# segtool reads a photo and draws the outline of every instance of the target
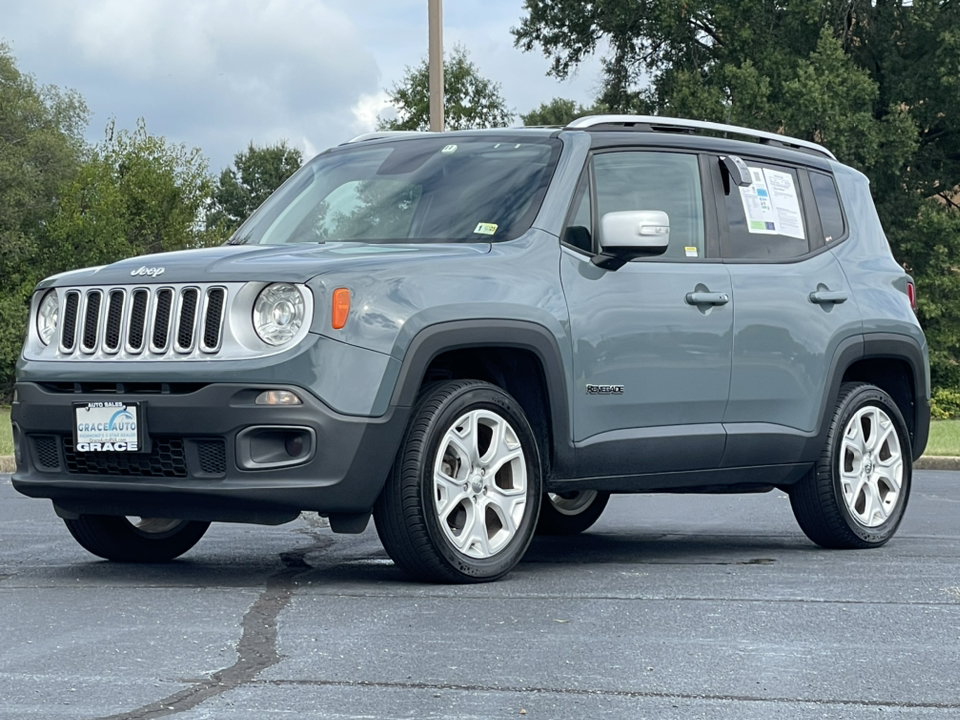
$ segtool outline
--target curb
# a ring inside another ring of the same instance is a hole
[[[952,456],[932,456],[924,455],[912,464],[914,469],[923,470],[956,471],[960,470],[960,457]]]
[[[960,471],[960,457],[952,456],[932,456],[924,455],[912,464],[914,469],[921,470],[956,471]],[[11,454],[6,456],[0,456],[0,473],[12,473],[15,469],[14,457]]]

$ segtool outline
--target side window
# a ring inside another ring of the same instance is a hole
[[[702,258],[705,254],[705,238],[703,200],[698,159],[695,155],[678,153],[643,151],[624,151],[598,154],[593,160],[598,216],[617,211],[662,211],[668,215],[670,223],[670,238],[668,248],[663,257],[679,260]]]
[[[810,251],[809,235],[805,226],[796,170],[752,161],[746,161],[753,182],[750,186],[740,187],[726,179],[724,184],[728,234],[723,253],[724,257],[769,259],[797,257]]]
[[[829,243],[843,237],[845,233],[844,217],[835,183],[832,177],[822,173],[810,171],[809,176],[821,222],[825,242]]]
[[[592,237],[592,231],[593,225],[592,220],[591,199],[589,178],[585,175],[578,188],[573,204],[574,212],[564,233],[563,242],[586,252],[594,252]]]

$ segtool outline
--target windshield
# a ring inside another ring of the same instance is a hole
[[[485,242],[515,239],[529,229],[541,203],[559,155],[560,141],[543,137],[486,138],[428,137],[367,145],[359,144],[320,155],[301,169],[240,228],[230,242],[275,245],[337,241],[354,241],[374,243]]]

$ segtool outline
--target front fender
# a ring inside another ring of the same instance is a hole
[[[408,407],[413,406],[430,363],[442,353],[452,350],[478,347],[500,347],[521,349],[534,353],[542,368],[548,397],[551,430],[554,440],[554,467],[572,467],[573,449],[571,437],[572,413],[567,379],[573,375],[569,371],[571,361],[568,345],[543,325],[527,321],[499,319],[472,319],[437,323],[423,328],[406,345],[401,364],[394,384],[384,383],[376,402],[377,407],[399,406]]]

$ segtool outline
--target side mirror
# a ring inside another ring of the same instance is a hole
[[[720,162],[722,166],[726,171],[733,184],[742,187],[749,187],[752,183],[752,179],[750,171],[745,162],[739,156],[725,156],[720,158]]]
[[[594,264],[606,269],[616,270],[631,259],[660,255],[666,251],[669,243],[670,223],[667,213],[660,211],[623,211],[607,213],[601,218],[601,254],[591,259]]]

